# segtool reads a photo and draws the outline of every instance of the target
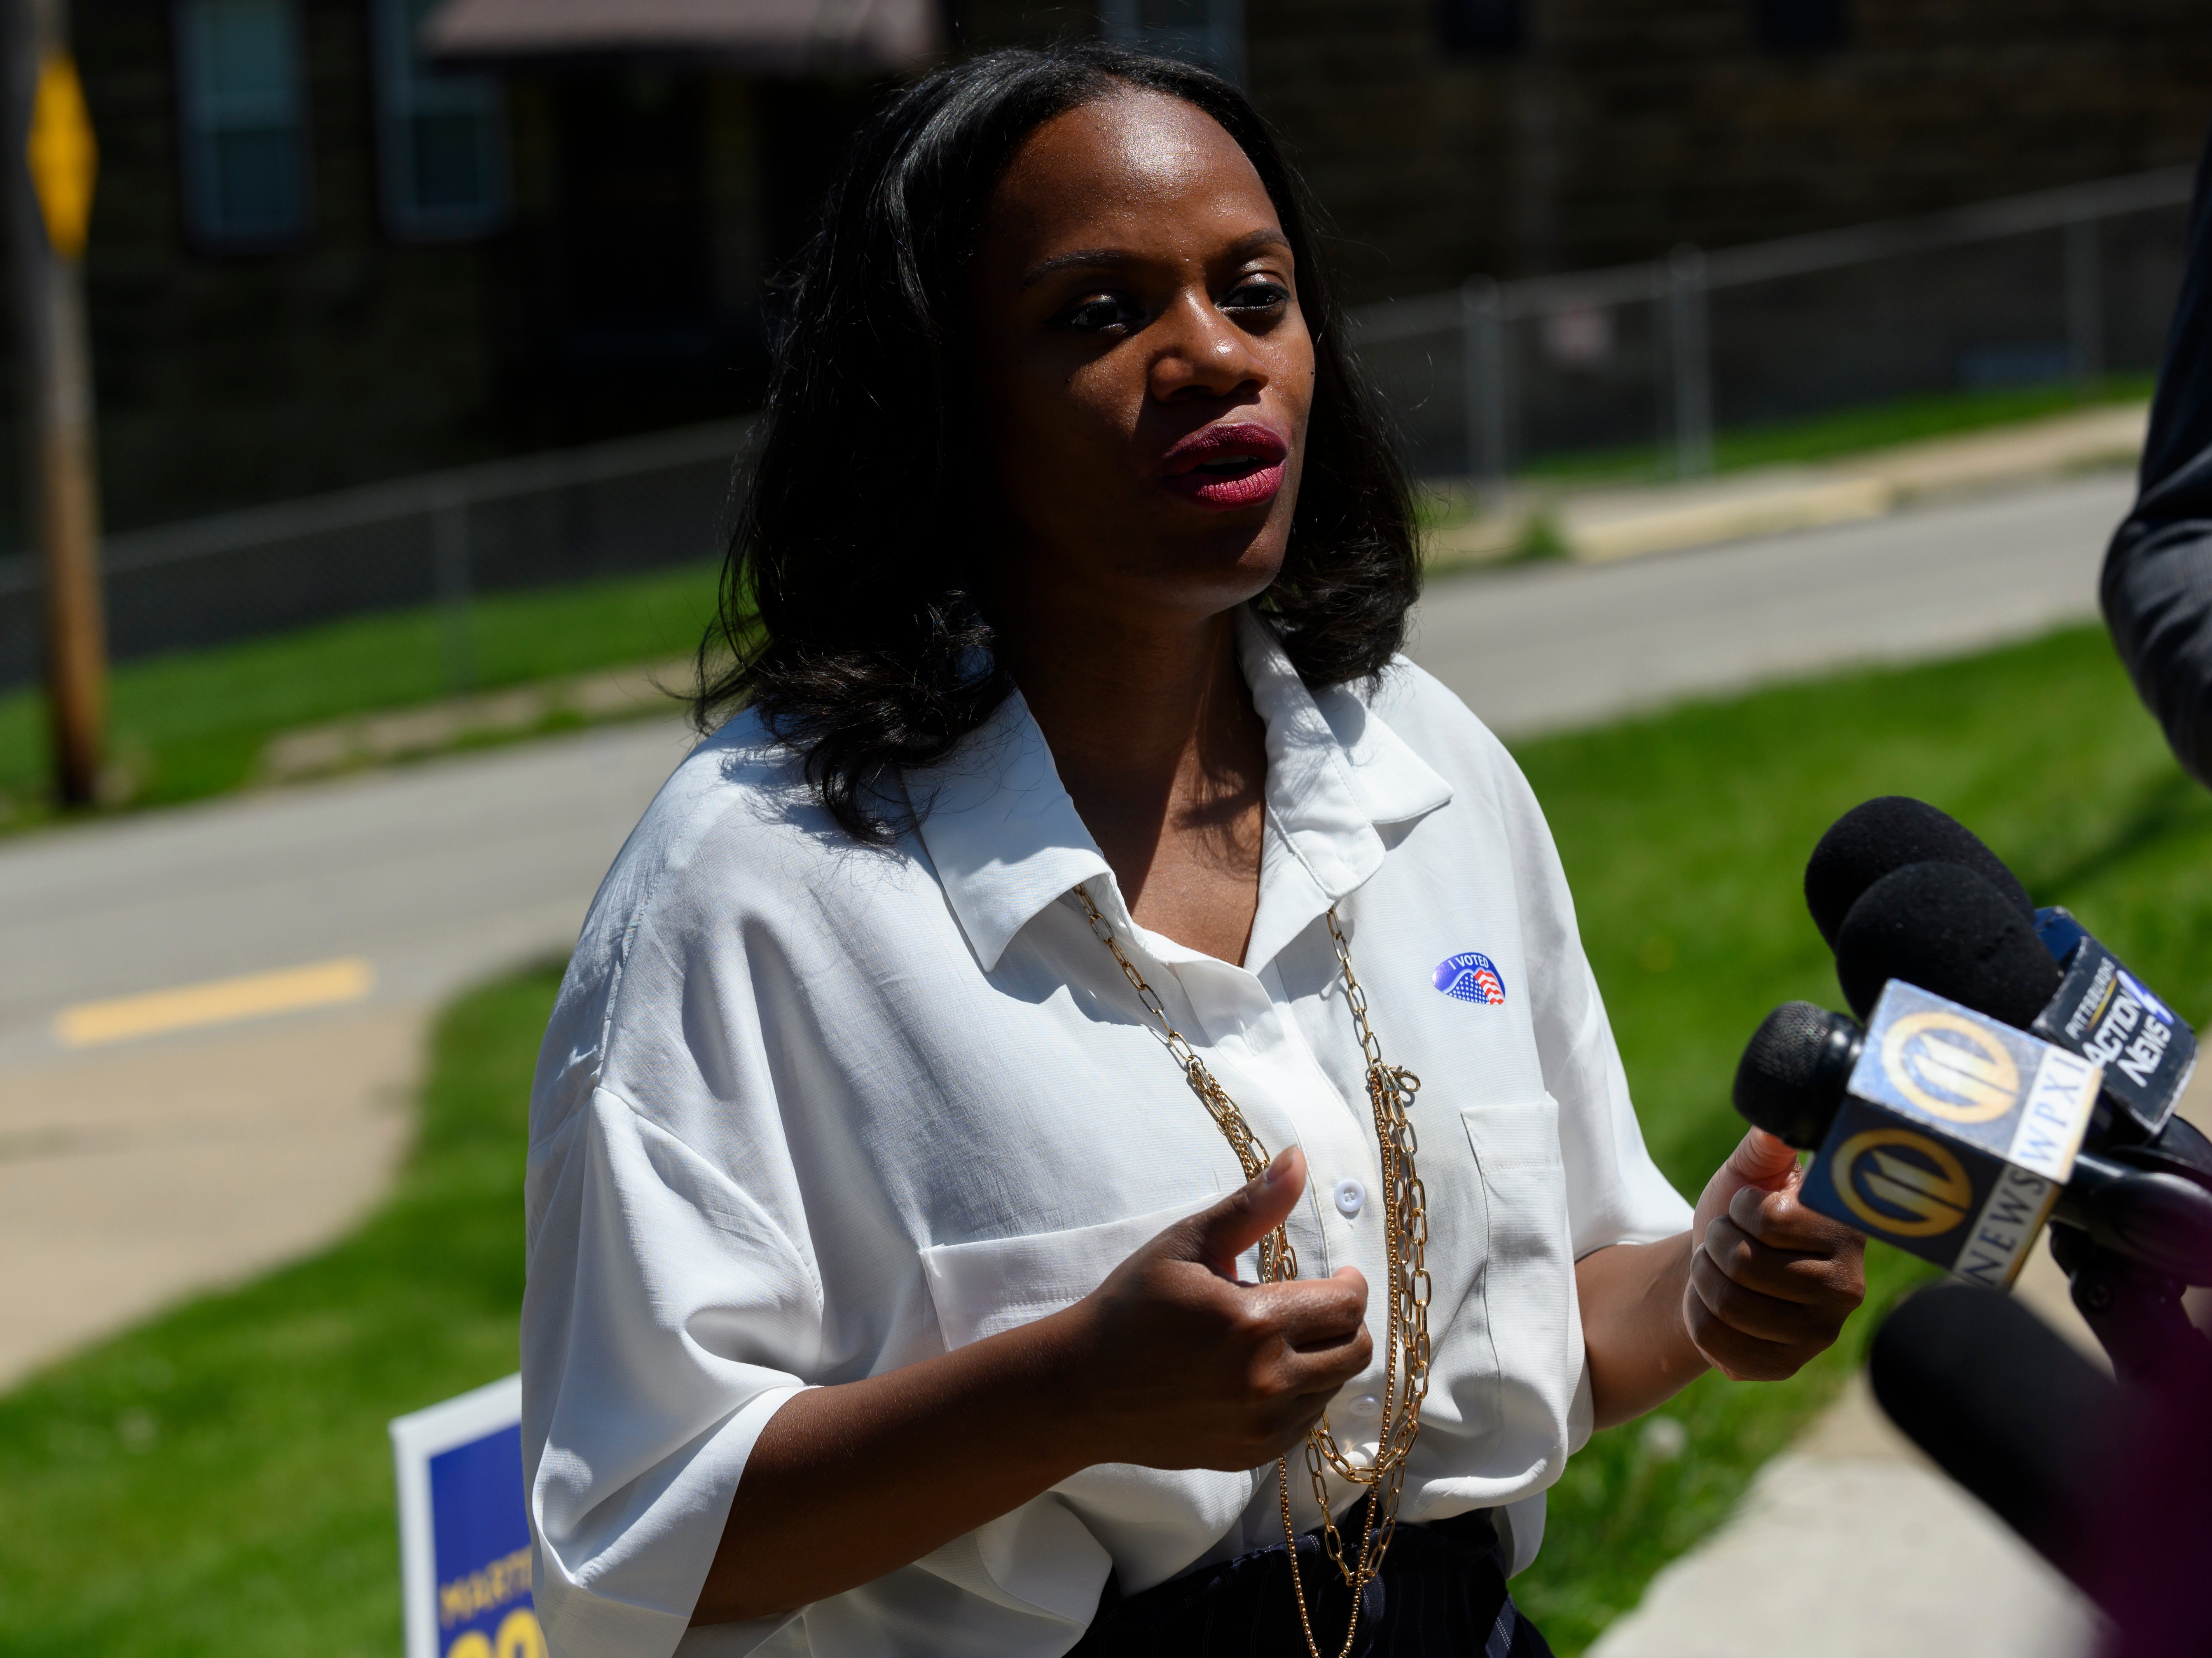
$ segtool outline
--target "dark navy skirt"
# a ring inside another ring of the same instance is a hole
[[[1489,1511],[1480,1510],[1430,1524],[1398,1526],[1377,1579],[1368,1586],[1352,1658],[1552,1658],[1540,1632],[1518,1613],[1508,1593],[1498,1535]],[[1279,1543],[1122,1598],[1110,1578],[1092,1624],[1068,1658],[1304,1658],[1307,1649],[1292,1594],[1286,1546]],[[1325,1658],[1337,1658],[1352,1608],[1352,1593],[1327,1558],[1317,1531],[1298,1538],[1299,1565],[1317,1647]],[[1358,1538],[1361,1516],[1355,1508],[1348,1528],[1339,1523],[1348,1549]]]

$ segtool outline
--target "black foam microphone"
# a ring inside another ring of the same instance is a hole
[[[2025,921],[2008,895],[1973,870],[1952,863],[1924,863],[1896,869],[1870,884],[1854,904],[1834,937],[1838,979],[1850,1005],[1863,1015],[1890,978],[1902,979],[2075,1051],[2106,1066],[2105,1098],[2123,1138],[2150,1139],[2165,1129],[2197,1061],[2195,1033],[2063,909],[2034,912]]]
[[[1881,1325],[1872,1343],[1868,1374],[1876,1401],[1900,1430],[1958,1483],[2069,1577],[2089,1588],[2100,1485],[2110,1477],[2121,1433],[2119,1387],[2036,1317],[2009,1298],[1980,1294],[1964,1285],[1942,1284],[1909,1295]]]
[[[1974,869],[1948,862],[1920,862],[1896,868],[1871,883],[1854,903],[1832,938],[1838,982],[1852,1009],[1863,1019],[1890,978],[1899,978],[2025,1030],[2058,992],[2062,971],[2035,933],[2034,917]]]
[[[1870,800],[1844,814],[1825,832],[1809,858],[1803,880],[1809,911],[1826,942],[1832,948],[1844,920],[1862,893],[1891,871],[1915,863],[1940,862],[1960,865],[1981,875],[2033,924],[2034,908],[2027,893],[2003,862],[1964,826],[1932,806],[1911,797],[1887,796]]]
[[[1761,1024],[1741,1055],[1733,1088],[1733,1101],[1741,1117],[1798,1149],[1816,1149],[1826,1137],[1864,1046],[1864,1033],[1852,1020],[1807,1002],[1793,1001],[1775,1009]]]

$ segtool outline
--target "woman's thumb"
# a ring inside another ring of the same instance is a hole
[[[1306,1178],[1303,1153],[1295,1146],[1285,1149],[1259,1174],[1212,1208],[1194,1216],[1190,1223],[1196,1259],[1226,1276],[1234,1277],[1237,1259],[1281,1224],[1301,1196]]]
[[[1780,1190],[1797,1167],[1797,1152],[1784,1140],[1763,1129],[1753,1126],[1729,1155],[1723,1167],[1743,1184],[1769,1191]]]

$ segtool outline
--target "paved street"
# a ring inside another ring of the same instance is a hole
[[[1537,565],[1437,581],[1422,606],[1413,654],[1503,733],[1516,734],[1594,721],[1627,710],[1859,661],[1899,661],[1962,652],[2093,615],[2103,548],[2132,499],[2131,479],[2105,472],[2010,494],[1944,505],[1846,526],[1606,565]]]

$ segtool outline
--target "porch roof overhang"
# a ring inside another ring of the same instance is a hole
[[[918,68],[941,49],[937,0],[446,0],[422,25],[422,41],[427,54],[440,62],[514,64],[606,58],[702,61],[762,74],[894,73]]]

